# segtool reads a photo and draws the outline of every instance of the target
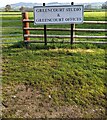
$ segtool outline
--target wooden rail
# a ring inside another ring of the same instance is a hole
[[[73,31],[86,32],[90,32],[88,31],[93,32],[107,32],[107,29],[81,29],[77,28],[75,29],[74,27]],[[71,29],[69,28],[47,28],[47,31],[71,31]],[[24,28],[24,30],[34,30],[38,31],[41,30],[45,30],[42,28]]]
[[[107,21],[83,21],[83,23],[90,24],[107,24]],[[29,20],[23,19],[23,22],[27,22],[32,23],[34,22],[34,20],[28,19]]]
[[[76,35],[72,37],[75,38],[90,38],[97,39],[95,38],[100,39],[102,38],[103,39],[107,39],[107,36],[80,36]],[[47,38],[70,38],[70,35],[47,35]],[[25,34],[24,37],[29,38],[29,37],[34,38],[43,38],[44,36],[45,35],[40,35],[28,34],[30,35]]]

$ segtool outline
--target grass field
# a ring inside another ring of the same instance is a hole
[[[107,83],[105,74],[106,70],[106,63],[105,65],[106,57],[105,55],[106,45],[81,44],[77,45],[73,45],[53,44],[45,46],[42,44],[35,44],[31,45],[30,49],[26,49],[23,44],[19,39],[19,42],[15,44],[11,45],[3,46],[2,51],[2,69],[3,73],[2,76],[3,96],[2,94],[3,100],[3,118],[33,118],[37,117],[38,118],[71,118],[106,118],[106,89]],[[85,15],[85,20],[105,20],[104,12],[97,12],[93,13],[87,12],[83,15]],[[3,17],[3,20],[10,19],[20,19],[20,17],[13,17]],[[3,34],[7,33],[9,34],[13,32],[14,34],[14,30],[7,30],[6,32],[4,28]],[[23,33],[21,29],[17,29],[19,30],[15,30],[15,34]],[[3,22],[3,26],[13,26],[13,24],[8,23],[4,24]],[[83,25],[76,25],[77,27],[84,28],[88,25]],[[106,26],[99,25],[97,26],[103,29]],[[104,33],[96,33],[94,34],[104,35]],[[63,25],[62,27],[69,27],[69,25]],[[53,27],[61,27],[60,25],[58,26],[50,26]],[[17,23],[17,25],[21,26],[21,23]],[[89,26],[90,27],[96,28],[96,26]],[[30,13],[31,19],[32,17],[32,13]],[[92,35],[95,33],[91,33]]]

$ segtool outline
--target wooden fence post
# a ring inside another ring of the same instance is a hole
[[[71,24],[71,37],[70,44],[73,44],[73,30],[74,24]],[[71,2],[71,5],[74,5],[74,2]]]
[[[44,40],[46,46],[47,44],[47,36],[46,29],[46,25],[44,25]],[[43,6],[45,6],[45,3],[43,3]]]
[[[29,28],[29,22],[27,22],[23,21],[24,20],[28,20],[29,19],[28,12],[22,12],[22,16],[23,27],[23,33],[24,42],[26,43],[26,47],[28,47],[28,43],[30,39],[31,38],[27,37],[24,36],[25,34],[28,35],[30,34],[29,30],[25,30],[24,28]]]

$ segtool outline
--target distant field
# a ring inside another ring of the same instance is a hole
[[[3,101],[2,100],[3,106],[3,117],[6,118],[100,118],[106,118],[106,89],[107,83],[105,73],[107,72],[105,63],[106,59],[105,53],[106,45],[81,44],[77,45],[59,44],[48,44],[46,47],[42,44],[32,44],[29,49],[26,49],[24,45],[21,41],[22,41],[22,36],[18,37],[12,37],[16,42],[15,44],[3,46],[2,51],[2,72],[3,70],[2,79],[2,83],[3,89],[2,93]],[[85,20],[105,20],[104,12],[87,12],[83,14],[85,15]],[[21,17],[16,15],[16,16],[3,17],[3,27],[10,26],[17,26],[21,27],[21,22],[8,23],[4,21],[8,19],[11,20],[21,20]],[[22,34],[21,28],[15,29],[7,29],[3,28],[3,35],[8,34]],[[94,26],[96,25],[89,25],[81,24],[79,25],[75,25],[79,28],[85,27],[96,28],[98,27],[103,29],[106,27],[102,25]],[[85,33],[85,32],[81,34],[104,35],[104,33]],[[69,27],[69,25],[58,25],[56,26],[48,26],[51,27]],[[29,13],[31,19],[33,18],[32,13]],[[65,34],[67,33],[61,32],[57,34]],[[9,36],[6,41],[11,42],[11,40],[8,40]]]

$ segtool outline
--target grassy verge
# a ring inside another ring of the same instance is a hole
[[[56,106],[71,105],[76,105],[80,107],[81,107],[82,111],[85,111],[86,107],[94,110],[98,109],[97,110],[94,114],[88,113],[85,116],[85,112],[82,117],[105,117],[105,113],[106,101],[105,97],[106,91],[105,87],[107,83],[106,84],[105,75],[105,49],[93,47],[93,49],[91,45],[91,49],[88,49],[80,47],[76,48],[76,46],[72,46],[71,50],[70,47],[66,48],[66,49],[62,47],[56,47],[53,50],[53,46],[51,46],[45,47],[41,45],[39,46],[40,45],[36,46],[32,46],[31,49],[20,48],[12,47],[3,49],[3,80],[4,88],[5,90],[7,85],[14,86],[20,84],[22,84],[33,87],[33,89],[39,90],[39,94],[43,96],[42,100],[46,100],[49,102],[49,98],[51,98],[52,104]],[[3,95],[3,97],[7,99],[7,97],[4,89]],[[19,92],[21,91],[16,91]],[[15,94],[17,93],[12,93]]]

